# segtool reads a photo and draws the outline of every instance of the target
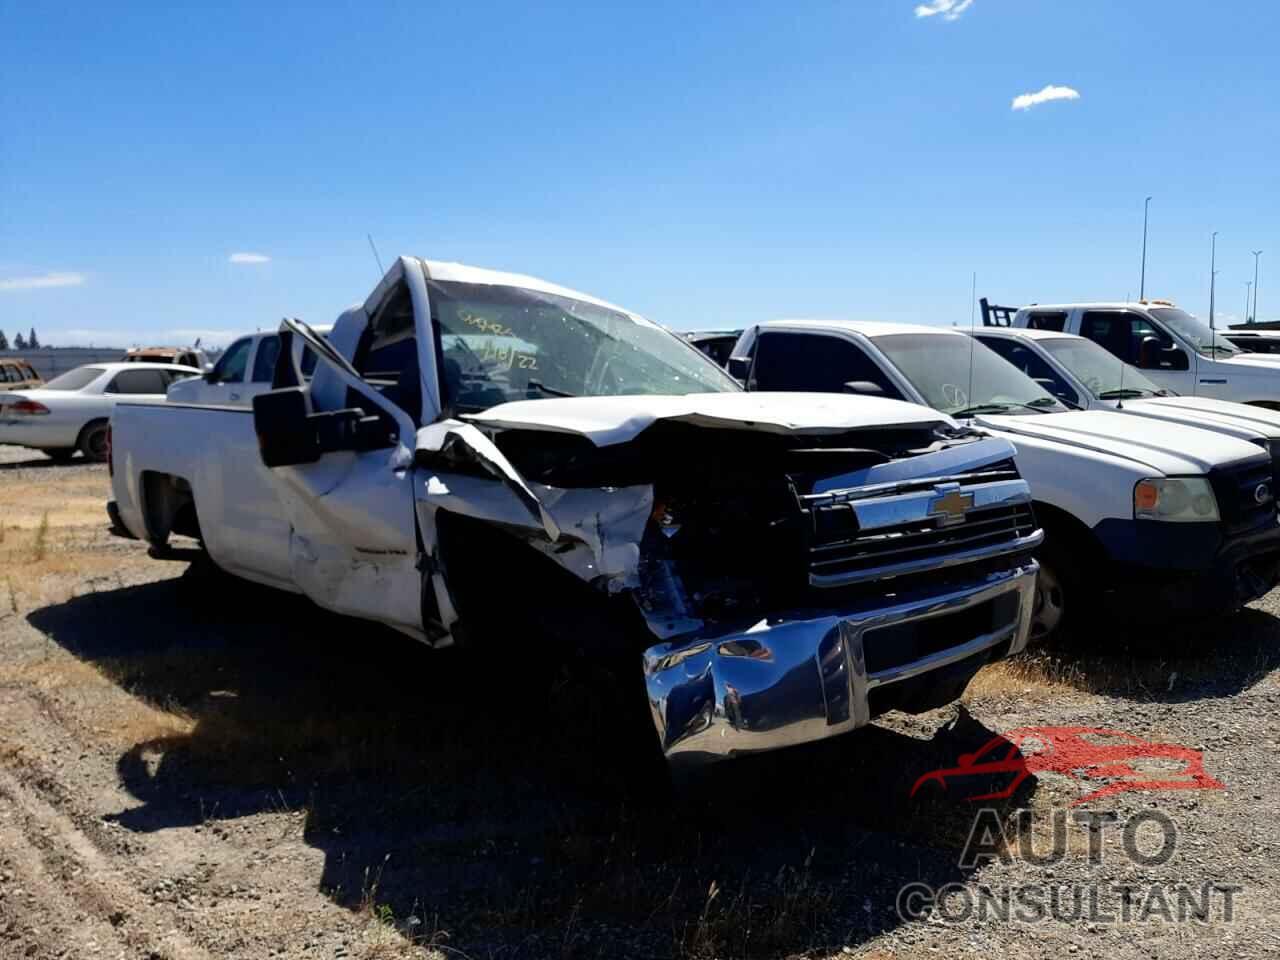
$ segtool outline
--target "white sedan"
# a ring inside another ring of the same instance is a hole
[[[42,450],[55,459],[69,459],[78,449],[90,460],[105,461],[109,454],[108,425],[114,405],[120,398],[164,400],[169,386],[176,381],[200,375],[201,371],[192,367],[164,364],[118,362],[87,365],[71,370],[39,387],[0,394],[0,444],[9,444]]]

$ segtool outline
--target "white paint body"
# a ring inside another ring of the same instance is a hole
[[[1074,342],[1089,344],[1093,342],[1071,334],[1015,327],[1011,328],[980,328],[973,333],[982,342],[998,350],[1001,342],[1014,344],[1035,354],[1060,380],[1070,392],[1065,399],[1083,409],[1110,411],[1204,428],[1256,443],[1261,439],[1280,442],[1280,412],[1251,404],[1245,404],[1202,396],[1159,396],[1147,395],[1123,399],[1107,399],[1098,395],[1097,385],[1086,381],[1077,369],[1072,369],[1052,347],[1055,343]],[[1148,374],[1125,364],[1129,386],[1139,381]]]
[[[364,303],[343,313],[326,338],[338,355],[350,363],[373,318],[407,288],[412,297],[421,391],[420,429],[409,415],[354,374],[322,356],[310,384],[309,399],[317,412],[342,409],[351,390],[396,423],[395,445],[367,452],[329,452],[314,463],[268,469],[260,459],[252,406],[196,383],[172,390],[165,404],[122,404],[113,421],[113,493],[121,523],[138,539],[156,540],[148,520],[144,475],[150,471],[189,483],[206,549],[220,567],[247,579],[303,593],[326,609],[378,621],[439,646],[452,641],[446,630],[456,617],[442,572],[434,562],[436,512],[443,509],[537,532],[562,549],[562,564],[586,577],[616,577],[622,585],[634,571],[636,540],[652,509],[651,488],[554,489],[525,482],[477,427],[512,426],[580,435],[599,447],[626,441],[659,419],[745,430],[822,434],[899,424],[956,424],[947,417],[913,404],[856,397],[751,395],[735,391],[684,396],[619,396],[535,399],[504,403],[461,421],[444,412],[426,278],[517,287],[608,307],[603,302],[529,277],[402,257]],[[449,442],[463,443],[489,472],[452,472],[416,465],[415,454],[436,452]],[[424,598],[434,600],[447,633],[429,633],[423,611]],[[720,378],[723,374],[691,346],[681,345]],[[633,313],[628,319],[678,339]],[[572,533],[573,543],[558,541],[561,531]]]
[[[254,397],[271,389],[271,375],[278,350],[279,335],[277,331],[260,332],[237,338],[224,350],[217,364],[209,366],[204,376],[176,383],[168,392],[168,399],[176,403],[251,408]],[[231,376],[225,375],[229,360],[237,356],[238,351],[244,351],[244,365],[240,372]],[[315,328],[318,333],[326,336],[332,327],[325,326]]]

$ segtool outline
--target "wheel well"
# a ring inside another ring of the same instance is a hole
[[[201,534],[191,486],[184,478],[153,471],[143,471],[140,478],[141,483],[142,505],[148,540],[156,547],[164,546],[172,533],[199,538]]]
[[[1249,401],[1248,405],[1257,406],[1264,409],[1280,411],[1280,402],[1268,400],[1258,400],[1254,401]]]
[[[109,418],[97,418],[85,424],[77,435],[76,444],[77,448],[81,446],[86,435],[93,429],[100,426],[106,426],[109,422]]]
[[[1040,501],[1034,501],[1033,505],[1038,522],[1045,532],[1045,548],[1057,552],[1065,553],[1090,565],[1103,561],[1107,553],[1091,529],[1075,516],[1056,506]]]
[[[556,648],[561,655],[571,651],[598,657],[621,653],[631,654],[654,643],[630,600],[597,590],[524,541],[517,534],[491,523],[441,510],[437,515],[439,555],[467,642],[508,642],[518,639],[531,648]]]

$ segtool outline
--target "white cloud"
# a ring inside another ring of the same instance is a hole
[[[917,5],[914,9],[915,16],[921,19],[941,14],[945,21],[956,21],[972,4],[974,0],[928,0],[928,2]]]
[[[83,285],[85,278],[83,274],[67,272],[50,272],[43,275],[0,279],[0,292],[4,292],[77,286]]]
[[[264,254],[253,252],[234,252],[229,257],[229,262],[233,264],[260,264],[269,262],[271,258]]]
[[[1026,93],[1016,96],[1012,102],[1012,110],[1025,110],[1043,103],[1059,100],[1075,100],[1080,98],[1080,93],[1071,87],[1056,85],[1047,85],[1036,93]]]

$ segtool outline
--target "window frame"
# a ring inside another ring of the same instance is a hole
[[[166,394],[170,382],[165,371],[153,368],[144,368],[140,369],[124,369],[117,371],[111,379],[103,389],[103,393],[122,396],[161,396]],[[139,376],[153,376],[161,385],[161,389],[157,391],[153,390],[140,391],[136,390],[121,390],[116,387],[122,377],[137,377]]]
[[[1056,365],[1034,348],[1014,337],[984,335],[975,333],[976,339],[1018,369],[1023,369],[1010,357],[1005,355],[1002,348],[1013,350],[1021,349],[1027,352],[1032,359],[1042,365],[1052,380],[1058,384],[1070,395],[1070,399],[1060,396],[1047,388],[1048,392],[1064,403],[1080,408],[1085,406],[1071,378],[1063,374]],[[1039,378],[1026,369],[1021,371],[1030,378],[1039,382]]]
[[[253,336],[245,336],[233,341],[218,359],[209,375],[209,382],[213,384],[221,383],[234,384],[244,384],[251,370],[250,363],[255,352]],[[226,379],[221,372],[233,353],[242,343],[246,352],[245,364],[238,379]]]
[[[1179,349],[1189,356],[1194,352],[1183,341],[1156,319],[1131,310],[1119,309],[1091,309],[1081,312],[1079,324],[1079,335],[1103,347],[1121,360],[1139,369],[1143,369],[1139,363],[1140,356],[1132,355],[1134,346],[1133,327],[1134,321],[1141,321],[1151,326],[1156,334],[1162,341],[1162,350]],[[1126,355],[1118,354],[1102,341],[1086,333],[1086,325],[1091,319],[1098,316],[1122,318],[1129,325],[1125,332]]]
[[[838,341],[857,353],[876,372],[876,377],[871,381],[884,390],[881,398],[915,402],[911,397],[912,391],[905,389],[894,374],[880,363],[874,350],[867,347],[856,338],[840,330],[812,329],[799,329],[783,327],[768,327],[759,330],[749,347],[751,362],[750,369],[746,382],[746,390],[760,392],[758,367],[762,353],[762,346],[768,338],[786,336]],[[852,396],[856,394],[807,386],[803,391],[789,389],[780,392],[804,392],[836,393]],[[852,382],[856,379],[868,379],[850,377],[841,383]],[[768,388],[762,388],[767,392],[779,392]]]
[[[281,341],[279,334],[264,334],[258,337],[253,353],[252,361],[247,372],[248,378],[247,383],[266,384],[270,385],[273,381],[275,368],[279,355]],[[275,354],[272,359],[265,378],[260,377],[259,365],[268,348],[268,343],[275,343]]]

